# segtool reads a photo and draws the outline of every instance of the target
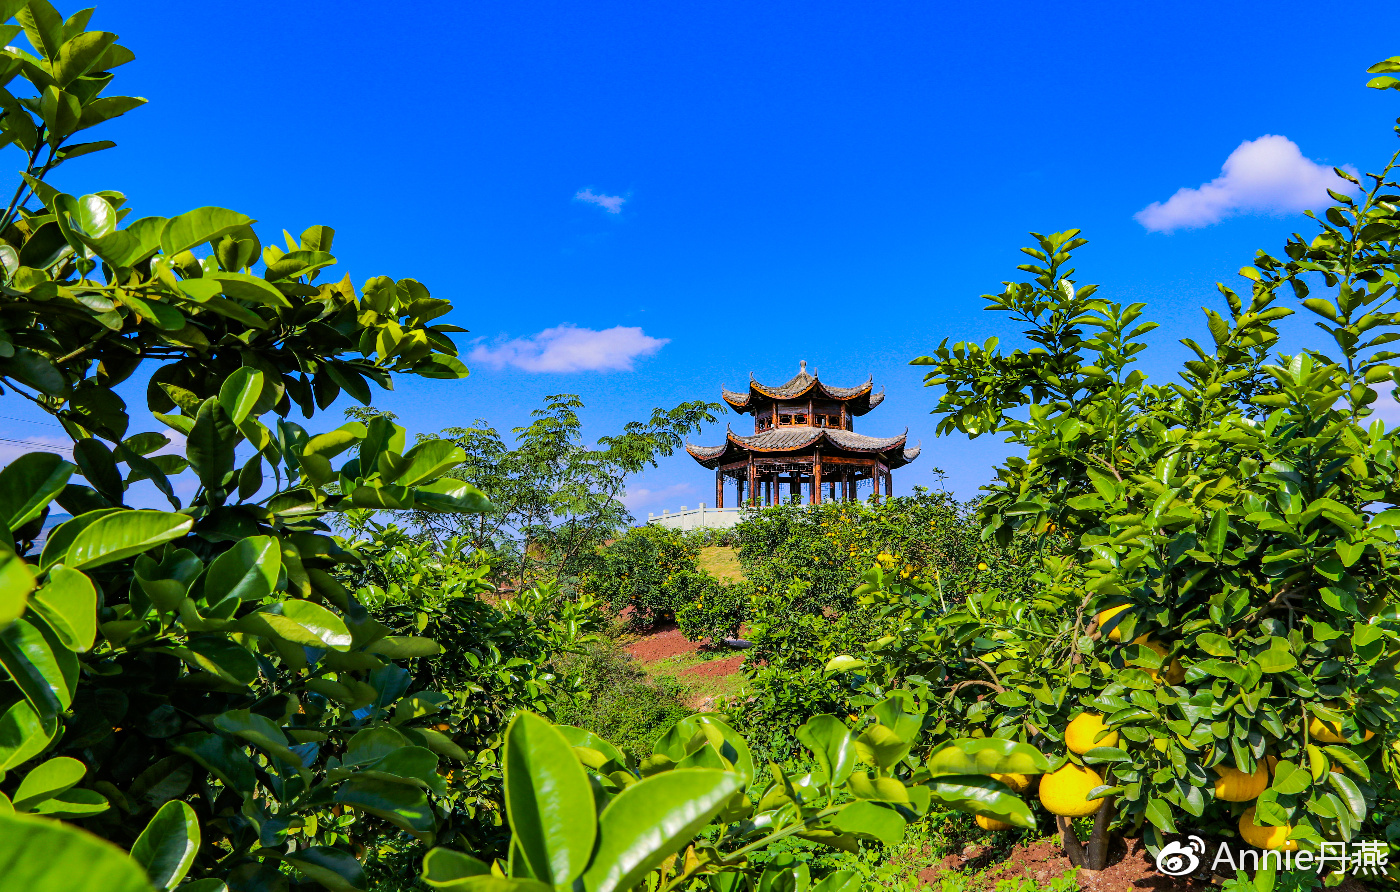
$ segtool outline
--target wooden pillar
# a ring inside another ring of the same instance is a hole
[[[873,486],[872,498],[872,502],[878,505],[880,500],[880,482],[878,470],[878,459],[872,459],[870,466],[870,474]]]
[[[758,497],[758,492],[756,476],[756,468],[751,453],[748,460],[747,473],[747,484],[749,501],[751,505],[756,505]]]
[[[796,501],[800,503],[801,496],[802,476],[799,471],[794,471],[790,483],[790,493],[793,498],[789,501]]]
[[[716,486],[715,499],[715,508],[724,508],[724,474],[722,470],[717,467],[715,486]]]
[[[845,401],[840,402],[840,424],[842,429],[846,429],[847,425],[847,405]]]
[[[821,491],[823,472],[820,449],[815,451],[813,467],[811,501],[812,504],[820,504],[821,500]]]
[[[884,472],[885,482],[885,493],[886,497],[892,497],[892,473],[887,467]]]

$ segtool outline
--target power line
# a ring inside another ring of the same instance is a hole
[[[63,450],[71,452],[72,446],[63,446],[56,444],[31,441],[0,437],[0,442],[35,447],[47,450]]]
[[[58,427],[63,427],[60,424],[52,422],[37,421],[29,419],[20,418],[12,416],[0,416],[0,420],[6,420],[45,426]]]

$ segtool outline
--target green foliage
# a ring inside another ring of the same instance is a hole
[[[414,523],[439,542],[451,536],[463,536],[472,547],[493,552],[501,579],[533,580],[547,576],[571,587],[597,547],[631,523],[631,517],[621,500],[628,476],[639,472],[683,446],[685,437],[713,419],[719,403],[686,402],[670,410],[656,409],[647,422],[629,422],[619,435],[602,437],[594,449],[583,444],[580,400],[575,394],[547,395],[545,408],[534,410],[532,424],[514,429],[515,445],[512,449],[495,429],[479,419],[472,428],[449,427],[438,435],[454,442],[465,452],[464,463],[452,475],[477,485],[497,507],[490,515],[419,514]]]
[[[1291,838],[1306,844],[1365,836],[1378,800],[1393,799],[1400,766],[1392,747],[1400,687],[1393,670],[1400,647],[1394,508],[1400,488],[1393,435],[1373,413],[1377,383],[1400,380],[1389,344],[1400,317],[1385,310],[1400,279],[1400,187],[1393,176],[1398,155],[1365,182],[1339,171],[1355,188],[1319,217],[1316,237],[1291,237],[1279,259],[1261,251],[1244,270],[1246,294],[1221,285],[1225,311],[1204,310],[1211,343],[1182,342],[1196,355],[1181,368],[1181,383],[1152,385],[1135,365],[1152,324],[1139,322],[1145,307],[1112,303],[1073,281],[1072,253],[1086,242],[1074,231],[1042,236],[1028,249],[1030,281],[1008,283],[987,307],[1024,322],[1029,352],[960,342],[914,362],[931,366],[926,383],[945,389],[936,410],[940,432],[999,433],[1026,451],[1003,464],[978,509],[988,534],[1006,543],[1015,534],[1060,532],[1061,574],[1045,617],[1021,617],[1030,635],[995,669],[1000,676],[991,732],[1057,751],[1064,720],[1083,709],[1102,714],[1123,743],[1056,758],[1097,764],[1106,774],[1107,815],[1120,826],[1141,827],[1153,848],[1182,827],[1230,833],[1246,804],[1216,799],[1216,768],[1253,772],[1270,757],[1277,761],[1271,784],[1251,805],[1260,824],[1291,827]],[[1293,313],[1290,299],[1316,318],[1334,347],[1281,355],[1276,321]],[[1078,601],[1068,630],[1063,610]]]
[[[515,718],[506,734],[505,784],[513,843],[511,858],[493,864],[444,848],[433,849],[423,860],[423,880],[430,888],[459,890],[577,888],[610,892],[640,885],[669,892],[706,877],[712,890],[766,889],[793,884],[804,889],[811,879],[808,866],[790,858],[750,859],[787,839],[802,839],[839,850],[856,851],[864,840],[898,844],[908,822],[927,812],[930,801],[947,802],[961,809],[1024,822],[1027,807],[999,782],[985,775],[944,775],[931,771],[908,753],[920,723],[911,697],[898,693],[873,707],[854,729],[828,715],[801,734],[825,754],[825,766],[846,765],[835,775],[821,769],[796,775],[771,762],[764,781],[743,738],[717,715],[687,716],[658,737],[648,757],[638,760],[586,729],[553,725],[526,711]],[[1014,743],[1005,755],[1040,771],[1049,765],[1032,747]],[[859,884],[854,871],[840,871],[821,879],[815,888],[835,892]],[[942,749],[965,750],[977,741],[948,741]]]
[[[681,601],[675,612],[676,621],[683,635],[690,641],[717,641],[738,636],[742,625],[748,621],[756,589],[752,583],[746,581],[723,583],[706,574],[699,585],[692,586],[692,591],[699,589],[693,600]]]
[[[717,594],[721,586],[719,581],[699,567],[698,559],[703,540],[701,536],[652,524],[631,528],[608,544],[598,546],[583,570],[578,585],[580,591],[607,602],[616,614],[630,608],[629,621],[646,626],[675,618],[681,608]]]
[[[613,643],[599,640],[588,643],[580,652],[561,654],[551,663],[555,673],[573,680],[573,694],[554,703],[554,717],[562,724],[579,726],[615,743],[624,752],[644,756],[660,732],[688,714],[684,690],[671,679],[652,679],[634,663],[629,656]]]

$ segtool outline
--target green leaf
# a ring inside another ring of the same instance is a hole
[[[818,715],[809,720],[796,731],[797,740],[811,750],[816,761],[828,778],[833,787],[838,787],[850,777],[857,760],[855,740],[848,727],[834,715]]]
[[[946,804],[967,812],[979,814],[1029,829],[1035,829],[1036,823],[1027,805],[1012,793],[1009,787],[993,779],[976,775],[950,775],[936,778],[929,786],[932,798]]]
[[[469,369],[456,357],[439,354],[435,354],[424,359],[417,363],[410,369],[411,373],[425,378],[451,380],[469,377]]]
[[[659,736],[653,747],[653,752],[663,754],[679,763],[703,744],[707,744],[722,758],[723,762],[741,775],[746,788],[752,782],[755,775],[753,759],[745,739],[716,715],[701,713],[681,719]]]
[[[83,830],[57,822],[16,815],[0,815],[0,874],[7,888],[29,892],[151,892],[152,888],[139,865],[118,847]]]
[[[365,652],[385,656],[391,659],[409,659],[436,655],[443,650],[437,642],[430,638],[411,636],[386,636],[366,647]]]
[[[422,879],[426,885],[432,889],[448,892],[553,892],[556,888],[532,879],[503,877],[492,874],[488,865],[474,857],[444,848],[433,848],[423,859]]]
[[[32,603],[48,622],[65,646],[76,652],[85,652],[92,648],[96,634],[97,591],[90,579],[84,573],[62,565],[51,568],[47,582],[32,595]]]
[[[664,772],[632,784],[616,796],[604,809],[598,819],[598,850],[583,877],[584,888],[589,892],[613,892],[630,889],[668,857],[678,852],[694,838],[742,787],[742,778],[735,773],[706,769],[690,769]]]
[[[1197,636],[1196,643],[1203,651],[1214,657],[1231,658],[1235,657],[1235,651],[1228,638],[1222,635],[1207,632]]]
[[[9,707],[0,717],[0,774],[22,764],[42,752],[57,733],[58,722],[52,719],[46,726],[34,709],[26,700],[20,700]]]
[[[1038,749],[1028,744],[996,738],[956,739],[930,755],[926,764],[932,777],[944,775],[1041,774],[1050,770],[1049,761]]]
[[[26,562],[11,550],[0,544],[0,630],[4,629],[8,624],[23,615],[28,602],[28,596],[35,586],[35,580],[32,572]]]
[[[79,531],[62,557],[62,562],[75,569],[93,568],[143,552],[185,535],[194,523],[191,517],[181,514],[149,510],[121,510],[100,516]],[[44,558],[49,558],[47,545]]]
[[[16,530],[39,515],[45,507],[62,491],[76,467],[52,452],[32,452],[19,457],[0,471],[0,522],[10,531]]]
[[[417,787],[397,782],[365,777],[352,777],[337,788],[335,795],[336,802],[382,818],[399,827],[422,838],[430,835],[436,823],[433,809],[423,791]]]
[[[162,229],[160,239],[161,251],[169,258],[182,252],[209,242],[254,222],[250,217],[227,209],[215,207],[202,207],[169,219]]]
[[[438,478],[448,470],[464,462],[466,457],[463,449],[451,441],[436,439],[421,442],[413,447],[403,458],[402,470],[392,479],[387,481],[401,485],[411,486]]]
[[[13,797],[13,803],[16,810],[29,811],[45,800],[61,794],[79,782],[86,773],[86,767],[79,760],[68,757],[58,757],[46,761],[37,766],[26,775]]]
[[[238,429],[216,399],[210,397],[201,404],[186,443],[186,454],[191,466],[203,484],[210,489],[222,488],[225,482],[234,473],[235,449],[238,437]]]
[[[449,478],[443,478],[433,482],[415,487],[413,491],[414,506],[425,510],[434,511],[473,513],[490,513],[496,511],[495,507],[480,490],[465,481]]]
[[[301,645],[338,651],[348,651],[352,643],[352,636],[342,619],[324,607],[313,602],[300,600],[288,600],[261,608],[239,621],[239,629],[268,637],[275,637]]]
[[[245,366],[236,370],[221,385],[217,400],[227,416],[235,425],[239,425],[246,419],[257,403],[263,388],[263,372]]]
[[[302,758],[288,747],[284,732],[268,718],[248,710],[236,710],[223,713],[216,717],[212,723],[215,728],[247,741],[265,752],[278,758],[293,766],[302,767]]]
[[[889,845],[897,845],[903,837],[907,821],[892,809],[869,800],[857,800],[849,804],[830,818],[831,825],[837,830],[879,840]]]
[[[71,706],[72,693],[59,657],[40,630],[26,620],[18,619],[0,633],[0,662],[42,720],[46,721]]]
[[[368,884],[363,868],[358,860],[351,854],[328,846],[312,846],[284,856],[282,860],[291,865],[309,879],[320,884],[332,892],[356,892],[367,888]]]
[[[165,803],[150,821],[132,846],[131,856],[147,873],[154,885],[163,889],[172,889],[180,883],[194,862],[201,842],[201,833],[198,819],[193,809],[182,801],[172,800]]]
[[[586,868],[595,843],[595,828],[591,820],[580,820],[580,816],[593,814],[593,798],[586,774],[575,757],[567,740],[544,719],[523,711],[512,720],[506,732],[503,757],[506,811],[513,834],[535,877],[558,886],[569,886]]]
[[[65,87],[82,75],[87,74],[106,51],[117,40],[117,35],[106,32],[92,31],[78,34],[62,45],[53,64],[53,78],[60,86]]]
[[[867,666],[867,662],[853,656],[842,654],[831,658],[824,666],[824,672],[829,673],[851,671],[863,668]]]
[[[210,565],[206,573],[203,587],[205,600],[212,608],[227,598],[237,598],[244,601],[257,601],[270,595],[275,589],[282,566],[280,544],[276,538],[268,536],[254,536],[243,539],[215,559]]]

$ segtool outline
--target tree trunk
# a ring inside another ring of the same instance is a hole
[[[1073,830],[1071,819],[1057,815],[1055,820],[1062,839],[1062,844],[1066,855],[1073,867],[1086,867],[1086,860],[1084,849]]]
[[[1096,816],[1093,828],[1086,852],[1086,867],[1095,870],[1102,870],[1106,865],[1109,837],[1109,829],[1113,808],[1112,797],[1105,797],[1102,801],[1102,805]]]

